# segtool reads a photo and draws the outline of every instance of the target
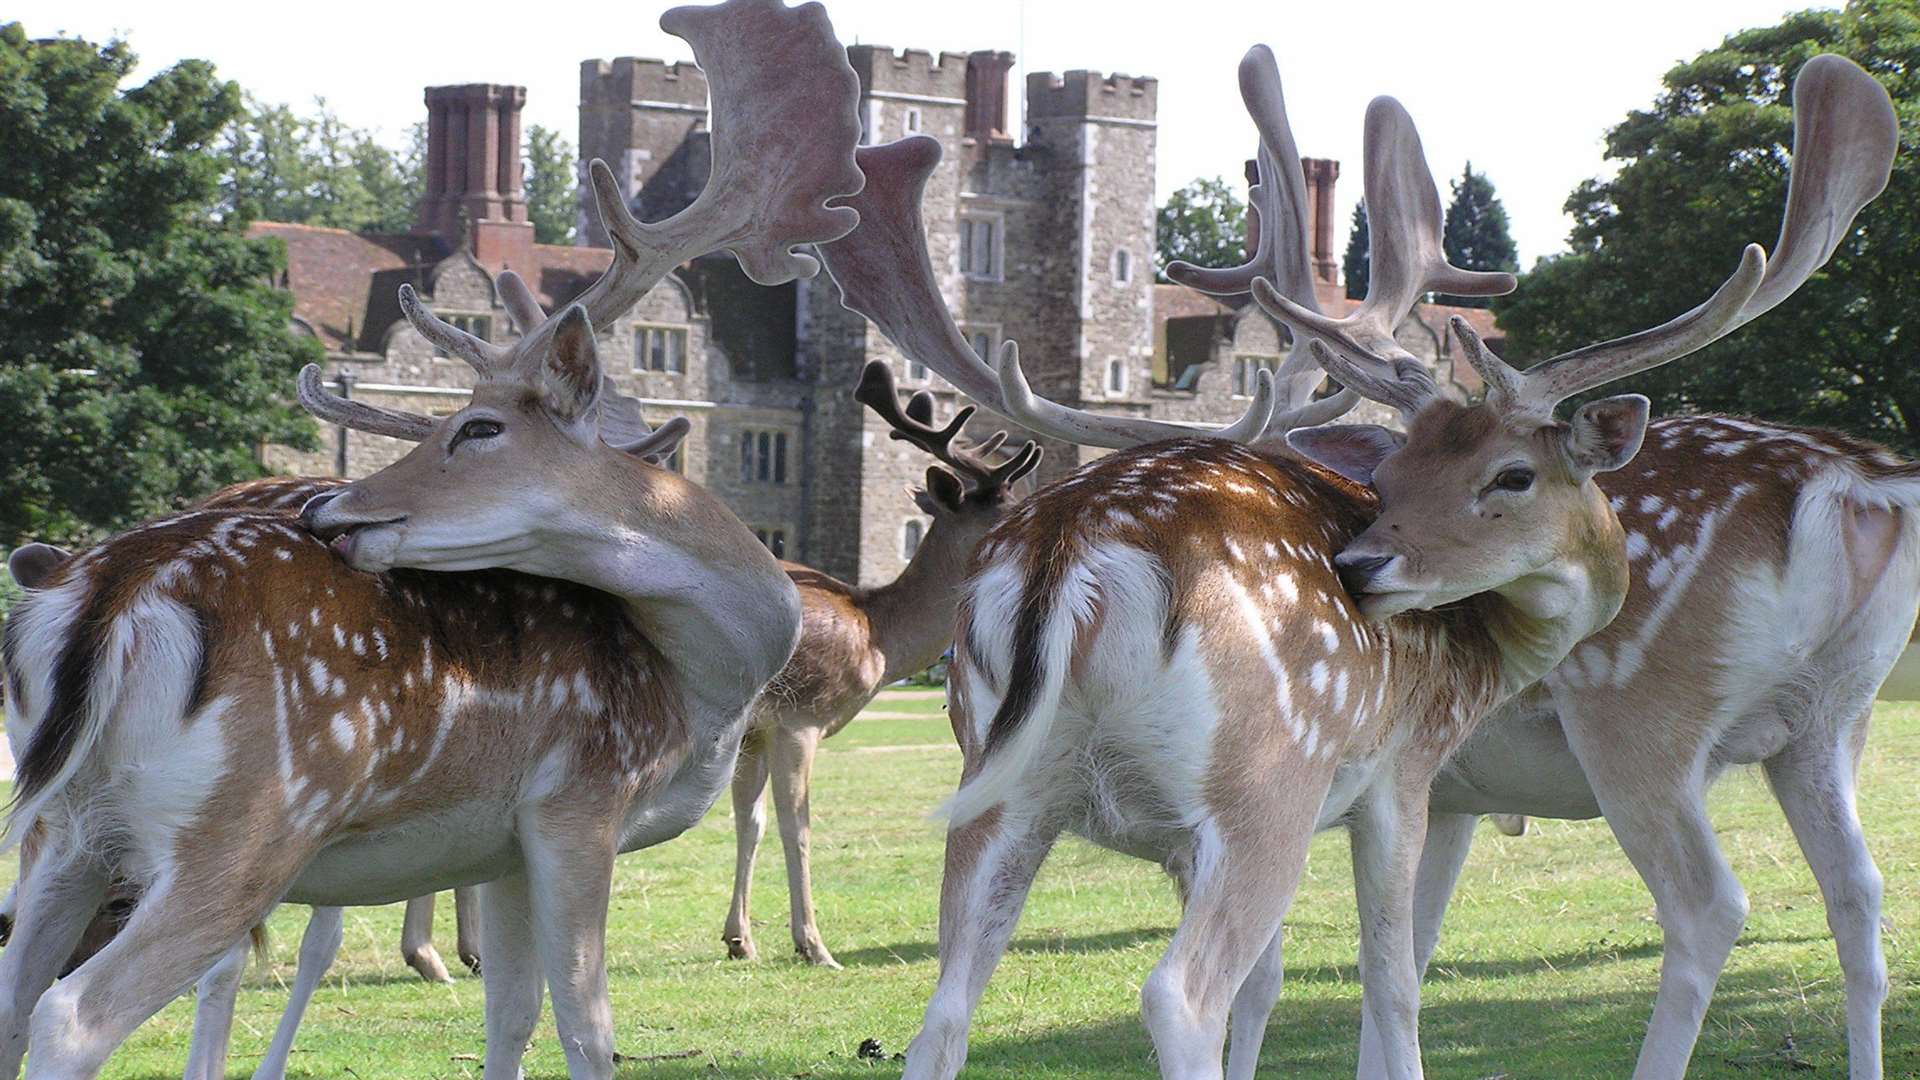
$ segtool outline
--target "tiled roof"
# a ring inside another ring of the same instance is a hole
[[[378,351],[387,328],[400,317],[396,298],[399,284],[422,285],[428,270],[450,253],[437,237],[406,234],[361,234],[346,230],[276,222],[258,222],[251,226],[250,235],[279,239],[286,247],[288,264],[285,285],[295,296],[295,317],[310,327],[328,351]],[[610,249],[560,245],[534,244],[535,267],[514,267],[527,281],[549,311],[577,297],[611,261]],[[494,273],[507,267],[487,267]]]

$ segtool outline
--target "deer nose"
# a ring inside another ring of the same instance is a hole
[[[341,494],[337,490],[318,494],[309,499],[301,509],[299,519],[301,526],[323,539],[329,539],[322,526],[318,524],[317,517],[320,510]]]
[[[1352,595],[1364,595],[1375,576],[1393,562],[1397,556],[1387,555],[1342,554],[1335,558],[1336,570],[1342,584]]]

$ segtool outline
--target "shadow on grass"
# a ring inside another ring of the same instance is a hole
[[[1449,960],[1444,939],[1427,978],[1428,982],[1498,978],[1560,972],[1661,956],[1662,944],[1658,937],[1626,946],[1584,947],[1547,955],[1490,961]],[[1146,928],[1078,936],[1030,936],[1013,940],[1009,952],[1078,954],[1128,949],[1143,943],[1163,944],[1170,940],[1174,928]],[[835,957],[848,968],[920,962],[937,956],[937,945],[929,940],[837,952]],[[1357,965],[1287,966],[1286,981],[1315,984],[1357,984]],[[1736,947],[1831,942],[1824,934],[1745,935]]]
[[[1495,1076],[1611,1077],[1631,1072],[1652,1002],[1653,986],[1640,990],[1586,996],[1505,998],[1428,1005],[1422,1012],[1423,1057],[1430,1080],[1475,1080]],[[1788,1030],[1775,1009],[1786,971],[1761,971],[1724,979],[1688,1073],[1690,1078],[1845,1074],[1845,1025],[1838,1023]],[[1137,1019],[1130,1015],[1067,1027],[1051,1027],[1047,1018],[1027,1013],[1008,1020],[1002,1005],[997,1023],[1018,1033],[977,1035],[970,1045],[966,1077],[1145,1077],[1153,1073],[1150,1043]],[[876,1062],[849,1058],[838,1048],[791,1047],[791,1053],[736,1058],[720,1032],[710,1039],[687,1038],[703,1052],[687,1059],[622,1064],[618,1076],[654,1080],[697,1080],[804,1076],[812,1080],[868,1080],[898,1076],[902,1066],[890,1056],[907,1045],[913,1030],[873,1030],[889,1056]],[[1269,1026],[1260,1061],[1261,1076],[1351,1077],[1355,1064],[1359,1017],[1356,1003],[1291,1000],[1284,994]],[[1902,1038],[1901,1010],[1912,1008],[1916,994],[1897,994],[1887,1002],[1886,1075],[1909,1075],[1920,1066],[1920,1049]],[[560,1073],[540,1073],[527,1080],[565,1080]]]
[[[1017,938],[1008,946],[1011,953],[1090,953],[1126,949],[1143,942],[1164,942],[1170,939],[1174,929],[1168,928],[1143,928],[1079,936],[1053,935]],[[919,962],[937,956],[937,944],[929,939],[913,942],[871,947],[835,953],[835,957],[846,967],[881,966]]]

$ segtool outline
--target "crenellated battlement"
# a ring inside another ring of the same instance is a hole
[[[1130,76],[1122,73],[1104,74],[1083,70],[1072,70],[1062,74],[1047,72],[1029,73],[1026,84],[1027,116],[1029,123],[1051,119],[1099,117],[1151,121],[1156,118],[1158,79],[1150,76]]]
[[[943,51],[936,53],[923,49],[907,49],[896,51],[886,45],[855,45],[848,47],[848,58],[860,81],[862,93],[896,93],[948,98],[963,98],[966,90],[967,54]]]
[[[660,103],[706,109],[708,97],[706,75],[692,62],[669,62],[653,58],[621,57],[611,60],[597,59],[582,61],[580,68],[580,96],[582,106],[643,102]]]

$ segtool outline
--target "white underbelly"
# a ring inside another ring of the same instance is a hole
[[[306,904],[343,906],[389,904],[452,887],[486,882],[519,868],[522,860],[511,803],[491,801],[471,803],[409,821],[393,828],[345,836],[328,845],[309,862],[286,894],[286,900]]]

